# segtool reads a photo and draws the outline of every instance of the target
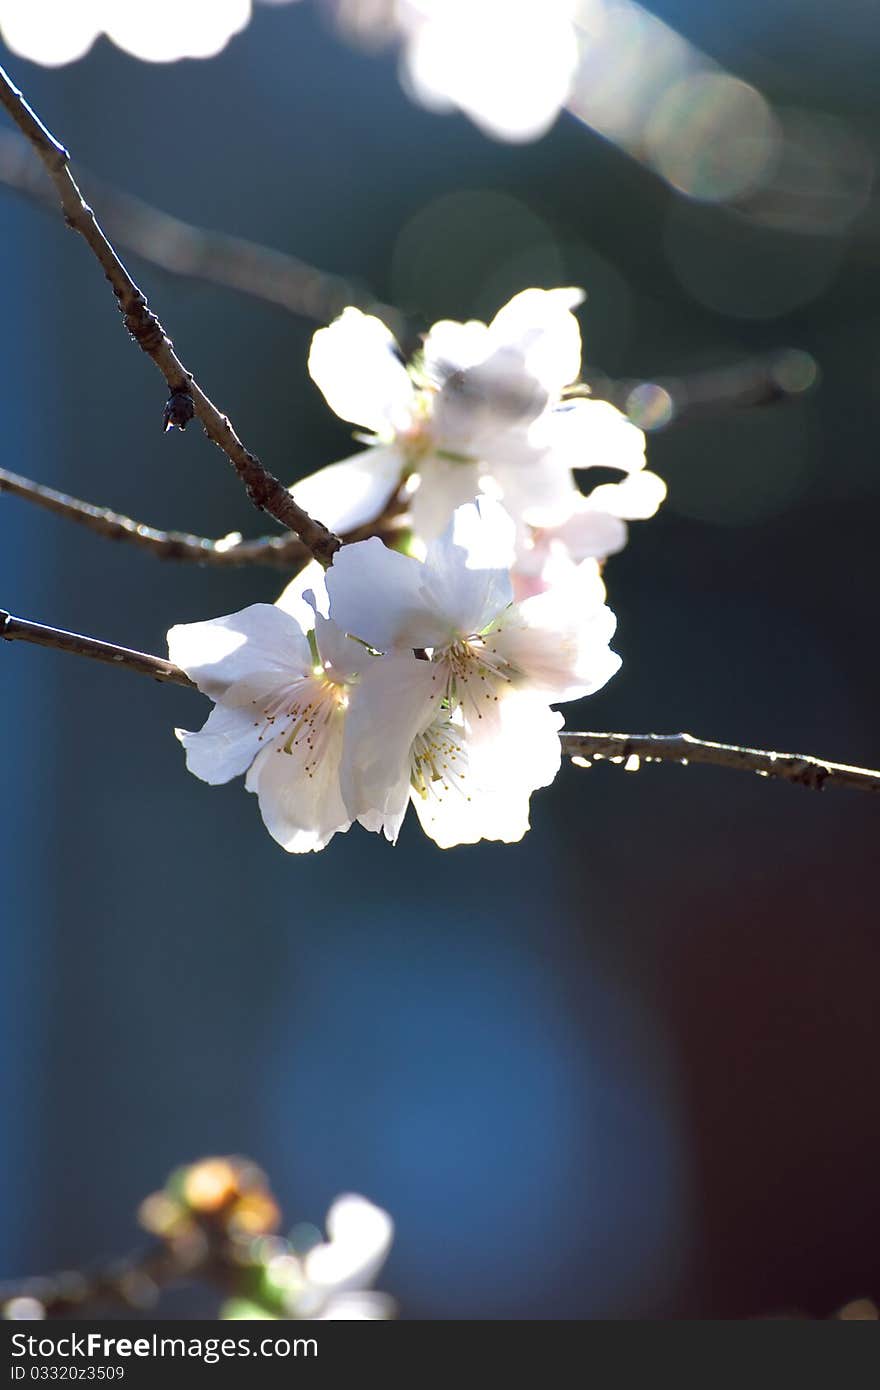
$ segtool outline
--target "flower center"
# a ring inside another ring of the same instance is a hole
[[[434,651],[434,660],[439,660],[445,665],[447,673],[446,698],[451,711],[460,706],[469,716],[481,720],[484,716],[484,705],[497,703],[503,686],[509,683],[512,677],[509,665],[492,644],[496,633],[490,632],[485,635],[475,635],[454,641],[444,648]]]
[[[436,796],[453,788],[466,795],[463,785],[466,761],[462,748],[460,730],[449,721],[437,721],[415,739],[411,752],[411,787],[424,801],[431,795]]]
[[[301,757],[305,774],[312,778],[336,723],[348,706],[348,688],[327,675],[318,667],[315,675],[299,681],[274,694],[264,705],[261,722],[265,725],[258,740],[276,740],[276,752]]]

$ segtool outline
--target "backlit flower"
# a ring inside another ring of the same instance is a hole
[[[562,527],[579,512],[583,501],[573,471],[601,465],[628,474],[644,473],[644,434],[607,402],[566,398],[564,393],[580,373],[581,339],[574,311],[583,294],[575,289],[521,291],[489,323],[440,321],[427,333],[421,354],[406,368],[391,332],[377,319],[350,308],[313,339],[308,369],[330,405],[339,416],[372,432],[372,446],[299,482],[291,489],[298,503],[338,532],[348,533],[375,520],[404,482],[410,492],[411,522],[418,542],[427,543],[442,534],[456,508],[483,492],[501,501],[516,523],[519,554],[531,548],[534,528]],[[618,548],[623,527],[615,526],[609,551]],[[603,511],[603,500],[597,496],[592,511]]]

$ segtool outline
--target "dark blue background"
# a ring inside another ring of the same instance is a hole
[[[20,645],[3,650],[2,875],[0,1261],[10,1276],[83,1261],[134,1243],[133,1208],[177,1163],[212,1151],[245,1151],[265,1165],[291,1219],[318,1222],[335,1193],[352,1188],[389,1207],[399,1232],[383,1282],[411,1317],[727,1316],[798,1306],[820,1312],[879,1284],[877,804],[852,794],[820,796],[712,769],[568,770],[533,802],[533,830],[521,846],[438,851],[409,824],[396,851],[356,829],[317,858],[287,859],[268,837],[241,786],[213,790],[187,776],[171,729],[203,719],[200,697]],[[436,118],[406,101],[390,58],[348,50],[306,4],[263,10],[218,60],[155,68],[101,43],[83,62],[51,73],[9,56],[9,69],[77,159],[110,181],[196,222],[252,236],[365,282],[415,316],[489,314],[506,295],[554,266],[592,291],[583,316],[588,361],[620,375],[670,373],[792,343],[813,352],[823,368],[819,390],[786,406],[673,427],[650,440],[651,464],[670,481],[670,502],[607,570],[625,666],[605,692],[567,713],[571,727],[680,730],[876,765],[879,279],[875,210],[829,249],[814,238],[764,233],[761,266],[834,256],[825,287],[784,317],[738,319],[695,302],[665,254],[671,218],[682,218],[708,256],[730,232],[729,213],[694,207],[568,117],[532,147],[493,145],[462,118]],[[162,437],[162,381],[123,333],[97,266],[63,226],[4,194],[0,203],[0,413],[7,466],[153,523],[214,534],[261,529],[230,470],[197,430]],[[157,652],[168,627],[275,597],[274,574],[177,569],[1,499],[0,604],[20,614]],[[304,371],[312,324],[132,263],[183,357],[251,445],[284,477],[303,475],[351,448]],[[654,7],[730,68],[784,99],[848,117],[877,153],[876,16],[854,2],[825,6],[766,4]],[[438,197],[480,194],[451,243],[426,236]]]

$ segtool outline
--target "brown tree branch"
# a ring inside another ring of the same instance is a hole
[[[158,657],[81,635],[18,618],[4,611],[0,611],[0,638],[10,641],[22,641],[63,651],[116,665],[128,670],[150,676],[159,681],[187,686],[194,685],[181,669],[170,662]]]
[[[68,152],[45,127],[0,66],[0,102],[37,151],[57,191],[67,223],[84,238],[105,272],[131,335],[162,373],[170,392],[164,415],[166,429],[176,426],[183,429],[194,413],[210,439],[225,453],[245,487],[252,502],[297,535],[323,565],[329,564],[341,541],[297,505],[287,488],[245,447],[226,416],[221,414],[174,352],[170,339],[108,240],[70,173]]]
[[[564,755],[588,762],[592,760],[608,760],[629,765],[633,771],[643,762],[672,762],[684,766],[695,763],[752,772],[767,778],[783,780],[819,791],[826,785],[851,790],[880,791],[880,772],[832,762],[812,756],[768,751],[701,740],[687,733],[667,735],[650,734],[586,733],[562,731],[561,736]]]
[[[0,493],[7,492],[75,522],[108,539],[125,542],[146,550],[159,558],[228,568],[255,565],[267,566],[285,571],[290,579],[311,560],[311,551],[294,535],[260,537],[244,540],[238,532],[217,540],[185,532],[160,530],[109,509],[79,499],[0,467]],[[396,534],[405,514],[407,505],[401,488],[389,500],[380,515],[362,527],[345,533],[343,539],[348,542],[376,535],[388,541]]]
[[[65,517],[108,539],[125,542],[146,550],[159,558],[226,567],[263,565],[293,573],[298,572],[311,557],[311,553],[297,537],[292,535],[265,536],[246,540],[236,533],[227,538],[212,539],[183,532],[158,530],[104,507],[99,507],[0,468],[0,491],[23,498],[49,511]]]
[[[113,242],[167,273],[232,290],[319,323],[330,322],[349,304],[382,318],[394,331],[403,323],[399,311],[375,299],[369,292],[344,278],[322,271],[291,255],[241,237],[198,227],[117,189],[79,167],[80,179],[90,196],[100,205],[102,220]],[[0,132],[0,184],[48,211],[57,212],[56,201],[32,155],[28,141],[12,132]]]
[[[672,762],[684,766],[695,763],[752,772],[764,777],[783,780],[818,791],[827,786],[850,790],[880,791],[880,771],[836,763],[808,755],[773,752],[697,739],[686,733],[668,735],[578,732],[563,731],[560,736],[564,755],[588,764],[590,760],[608,760],[635,768],[642,762]],[[21,640],[111,663],[161,681],[195,688],[194,683],[177,667],[164,659],[18,618],[0,610],[0,639]]]

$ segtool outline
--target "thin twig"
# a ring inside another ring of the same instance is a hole
[[[685,733],[671,735],[564,732],[560,735],[565,756],[587,760],[604,759],[630,765],[633,771],[643,762],[670,762],[685,766],[697,763],[752,772],[767,778],[780,779],[818,791],[827,785],[853,790],[880,791],[880,771],[836,763],[808,755],[774,752],[702,740]]]
[[[150,676],[159,681],[187,686],[194,685],[181,669],[170,662],[158,657],[78,634],[18,618],[4,611],[0,611],[0,638],[11,641],[22,641],[76,654],[119,666],[131,671]]]
[[[0,467],[0,493],[7,492],[75,522],[108,539],[125,542],[148,551],[158,558],[222,567],[261,565],[283,570],[291,579],[312,558],[309,549],[294,535],[259,537],[245,540],[238,532],[217,540],[185,532],[160,530],[109,509],[79,499]],[[363,526],[344,533],[343,540],[349,542],[376,536],[389,541],[394,537],[404,519],[407,503],[400,487],[389,499],[379,516]]]
[[[146,550],[159,558],[226,567],[263,565],[293,573],[301,569],[312,554],[295,535],[266,536],[245,540],[237,532],[223,539],[213,539],[184,532],[159,530],[106,508],[99,507],[38,483],[0,467],[0,493],[8,492],[73,521],[108,539],[122,541]]]
[[[376,300],[367,290],[343,278],[318,269],[289,254],[246,239],[196,226],[115,188],[79,166],[80,182],[101,208],[102,220],[113,242],[167,273],[229,289],[322,324],[331,320],[350,304],[382,318],[396,332],[402,325],[402,315],[391,306]],[[0,184],[48,211],[57,211],[56,201],[32,155],[28,141],[10,132],[0,132]]]
[[[818,380],[819,369],[811,355],[799,349],[786,348],[721,367],[652,379],[611,379],[601,373],[586,372],[584,381],[569,389],[567,395],[585,395],[592,399],[609,401],[644,429],[652,431],[683,423],[728,409],[737,410],[761,408],[794,398],[810,390]]]
[[[224,1272],[222,1266],[205,1242],[192,1242],[190,1246],[178,1249],[161,1243],[125,1258],[91,1268],[73,1270],[0,1284],[0,1309],[8,1309],[22,1302],[34,1300],[39,1304],[41,1318],[62,1318],[77,1314],[81,1316],[112,1306],[140,1312],[155,1305],[161,1291],[182,1282],[201,1278],[216,1283]]]
[[[69,154],[42,123],[0,67],[0,102],[37,151],[55,186],[68,224],[81,234],[100,263],[114,291],[128,331],[145,353],[152,358],[168,385],[170,394],[164,414],[166,429],[176,425],[182,429],[194,413],[210,439],[226,454],[244,485],[253,504],[276,518],[283,526],[296,533],[320,563],[329,564],[341,541],[298,506],[288,490],[243,444],[226,416],[222,415],[180,361],[167,334],[106,237],[69,171]]]
[[[584,760],[607,760],[637,766],[632,760],[677,763],[684,766],[697,763],[748,771],[817,790],[830,786],[851,790],[880,791],[880,771],[831,762],[814,756],[767,751],[701,740],[685,733],[672,735],[576,732],[563,731],[561,738],[563,755]],[[20,619],[0,610],[0,639],[22,640],[111,663],[164,682],[196,688],[182,670],[164,659]]]

